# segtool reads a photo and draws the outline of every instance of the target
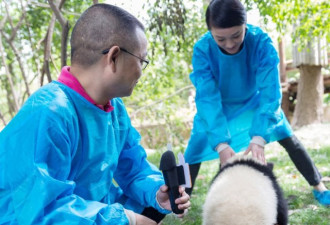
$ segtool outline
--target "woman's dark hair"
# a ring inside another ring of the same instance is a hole
[[[211,30],[212,27],[219,28],[227,28],[235,26],[239,26],[245,24],[246,22],[246,11],[244,7],[240,1],[238,0],[212,0],[209,5],[206,12],[206,21],[208,29]]]

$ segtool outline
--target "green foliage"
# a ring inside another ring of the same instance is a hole
[[[182,132],[186,127],[185,114],[179,112],[189,107],[187,99],[192,89],[189,77],[191,70],[191,60],[194,44],[207,30],[204,19],[207,1],[191,0],[148,0],[143,9],[149,14],[145,23],[149,45],[149,57],[151,62],[133,93],[131,97],[124,99],[134,123],[137,127],[158,123],[164,127],[165,133],[159,132],[160,136],[175,137],[179,144],[183,142]],[[44,42],[52,15],[52,11],[46,1],[42,0],[24,2],[7,0],[9,7],[9,13],[13,24],[16,25],[22,16],[23,8],[26,12],[26,16],[13,42],[23,60],[24,68],[27,73],[27,80],[32,92],[40,86],[41,72],[44,61]],[[316,35],[329,35],[329,3],[325,1],[292,0],[288,1],[278,1],[272,0],[268,1],[244,0],[249,8],[256,4],[265,20],[272,21],[277,24],[277,30],[286,33],[292,22],[300,18],[304,22],[297,31],[299,35],[299,40],[305,40],[311,35],[306,35],[309,31]],[[20,69],[14,53],[10,46],[3,38],[2,42],[6,53],[6,59],[15,88],[19,96],[20,105],[24,102],[28,96],[26,92]],[[6,116],[7,121],[14,115],[13,108],[13,99],[3,67],[0,71],[0,112]],[[51,58],[50,69],[52,78],[56,79],[60,69],[61,27],[56,20],[51,48]],[[63,15],[69,22],[71,28],[82,12],[91,5],[93,1],[66,0],[61,11]],[[4,33],[9,37],[12,33],[12,28],[7,20],[3,29]],[[6,12],[4,2],[0,2],[0,19],[3,19]],[[150,143],[155,143],[151,139],[156,132],[146,131],[150,136]],[[68,57],[70,49],[68,45]]]
[[[328,93],[326,94],[324,94],[324,103],[328,105],[330,104],[330,94]]]
[[[3,20],[7,14],[7,20],[3,21],[4,25],[2,31],[2,42],[4,49],[5,63],[9,71],[10,76],[13,81],[14,91],[17,92],[19,104],[22,105],[28,96],[26,87],[23,78],[23,72],[19,65],[18,58],[21,58],[23,69],[26,75],[26,81],[29,86],[30,92],[34,91],[41,85],[41,76],[44,59],[44,50],[45,39],[53,12],[46,1],[15,1],[7,0],[0,3],[0,20]],[[8,122],[15,115],[15,111],[13,107],[13,99],[11,88],[8,81],[2,60],[0,60],[0,112]],[[61,68],[61,33],[62,29],[58,21],[56,21],[51,46],[51,55],[50,70],[52,79],[56,79]],[[82,11],[93,3],[89,1],[66,0],[62,10],[63,15],[72,26]],[[17,55],[7,40],[12,38],[12,45],[17,49]],[[21,23],[21,26],[17,29],[17,33],[13,32],[14,28]],[[6,8],[8,6],[8,16]],[[25,16],[22,15],[25,10]]]
[[[187,12],[182,0],[171,0],[169,1],[154,1],[153,6],[148,9],[148,13],[152,19],[149,22],[148,27],[150,31],[154,34],[154,38],[158,38],[162,45],[165,55],[167,55],[168,51],[173,45],[172,43],[168,43],[169,40],[176,42],[175,44],[174,44],[176,48],[180,49],[181,45],[185,40],[185,22],[187,18]],[[148,5],[152,4],[151,1],[148,1]],[[155,50],[155,49],[152,45],[152,49]]]
[[[147,11],[150,18],[146,22],[147,37],[149,42],[149,55],[151,63],[145,71],[143,76],[134,91],[131,97],[123,99],[128,107],[128,111],[133,117],[134,122],[138,127],[158,123],[165,127],[165,136],[171,140],[170,136],[175,136],[179,143],[183,140],[182,135],[182,128],[186,126],[180,117],[175,116],[180,109],[184,108],[188,108],[188,100],[189,91],[192,89],[189,77],[191,70],[191,59],[194,44],[202,34],[206,32],[206,26],[204,20],[203,6],[198,0],[190,1],[181,1],[163,0],[161,1],[150,1],[144,6]],[[143,134],[147,134],[156,137],[157,133],[144,132]],[[163,140],[159,145],[148,146],[154,148],[164,144]],[[135,113],[138,109],[140,113]],[[181,92],[175,93],[181,89]],[[150,104],[150,107],[144,107]],[[189,2],[188,5],[183,3]]]
[[[256,5],[260,13],[267,25],[270,21],[276,24],[276,30],[283,35],[288,32],[291,32],[292,28],[294,27],[292,38],[294,43],[298,43],[301,48],[307,45],[308,42],[313,40],[314,37],[325,37],[329,43],[330,39],[330,2],[326,0],[270,0],[266,1],[252,0],[243,0],[249,9]]]

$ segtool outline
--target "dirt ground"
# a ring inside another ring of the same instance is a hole
[[[298,129],[294,131],[294,133],[297,137],[304,145],[306,148],[311,149],[317,149],[323,146],[330,146],[330,123],[324,123],[320,124],[314,124],[305,126]],[[271,143],[266,146],[266,149],[269,148],[277,149],[282,147],[277,143]]]

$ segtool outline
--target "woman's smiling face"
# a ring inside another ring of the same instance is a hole
[[[245,35],[245,30],[246,26],[244,23],[243,25],[230,27],[231,28],[216,28],[212,27],[211,30],[212,35],[214,39],[220,48],[224,50],[226,53],[231,54],[235,54],[239,52],[240,50],[241,44],[243,43]]]

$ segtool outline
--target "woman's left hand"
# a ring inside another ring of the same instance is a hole
[[[250,143],[249,147],[248,148],[244,153],[244,155],[248,155],[251,151],[252,152],[252,156],[258,160],[262,163],[266,165],[266,162],[264,152],[264,147],[263,147],[259,145],[254,143]]]

